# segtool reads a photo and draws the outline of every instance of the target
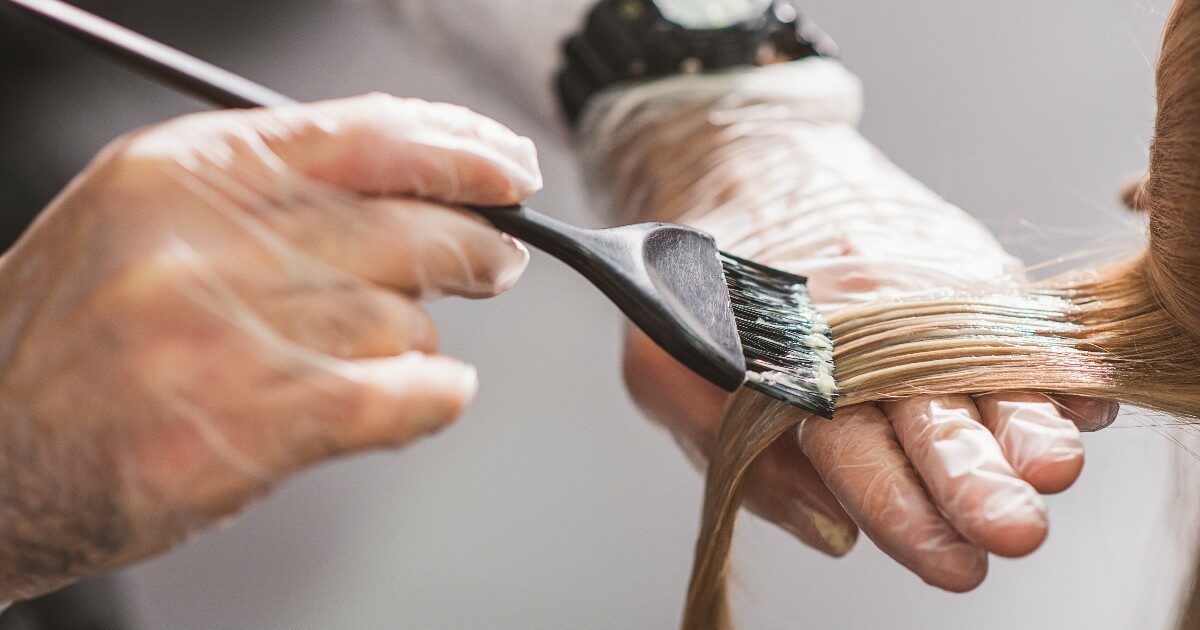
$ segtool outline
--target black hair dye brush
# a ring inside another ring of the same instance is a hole
[[[521,205],[501,208],[470,208],[505,232],[558,258],[588,278],[655,342],[693,371],[729,392],[744,385],[827,418],[832,417],[836,387],[833,375],[831,331],[808,297],[805,278],[748,261],[719,251],[710,235],[688,227],[666,223],[643,223],[605,229],[581,229],[555,220]],[[58,0],[6,0],[13,5],[159,79],[223,107],[273,107],[295,103],[282,95]]]

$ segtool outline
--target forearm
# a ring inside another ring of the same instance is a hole
[[[837,303],[845,292],[862,293],[862,287],[829,287],[822,277],[842,277],[841,284],[861,275],[841,273],[849,266],[875,262],[874,269],[892,268],[891,278],[868,278],[891,292],[991,279],[1018,271],[1018,262],[1003,251],[983,226],[896,167],[856,130],[860,98],[857,81],[834,60],[807,60],[781,68],[756,69],[746,73],[772,73],[771,81],[785,80],[801,86],[785,90],[764,88],[761,80],[709,80],[690,95],[681,87],[666,94],[607,96],[589,121],[586,154],[603,179],[614,213],[627,220],[675,220],[695,225],[715,235],[720,246],[734,253],[813,276],[815,295]]]

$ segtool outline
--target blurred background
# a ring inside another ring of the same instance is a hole
[[[538,253],[516,289],[490,302],[445,301],[434,306],[445,350],[478,365],[483,385],[476,405],[449,431],[406,451],[359,457],[305,473],[233,522],[160,559],[91,585],[95,615],[131,628],[671,628],[678,622],[697,528],[702,482],[666,434],[638,417],[618,378],[621,315],[589,286],[559,264]],[[1034,263],[1082,249],[1136,241],[1136,223],[1117,205],[1115,191],[1125,176],[1144,167],[1154,114],[1152,64],[1168,0],[982,3],[805,0],[801,8],[839,42],[845,63],[863,79],[868,97],[864,133],[911,173],[988,223],[1017,254]],[[745,516],[734,544],[738,610],[744,628],[1168,628],[1191,556],[1188,534],[1196,524],[1179,471],[1196,461],[1177,435],[1127,411],[1113,428],[1086,438],[1088,461],[1079,484],[1049,501],[1053,531],[1032,558],[992,561],[988,581],[970,594],[953,595],[929,588],[863,539],[848,557],[835,561],[805,549],[775,528]],[[297,0],[95,0],[81,5],[304,100],[380,91],[467,104],[536,139],[547,184],[533,205],[578,223],[596,225],[563,132],[521,104],[504,75],[473,70],[415,43],[398,13],[382,2]],[[131,129],[200,108],[200,104],[142,80],[6,10],[0,12],[0,235],[6,243],[108,140]],[[34,623],[38,610],[9,612],[1,624]],[[52,600],[39,614],[64,615],[68,607]]]

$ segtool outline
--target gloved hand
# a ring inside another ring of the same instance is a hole
[[[721,249],[809,277],[812,297],[828,311],[850,302],[886,300],[922,290],[1020,281],[1021,267],[979,223],[903,173],[860,136],[855,128],[861,105],[858,82],[835,61],[816,59],[740,73],[671,79],[608,95],[593,108],[582,139],[614,195],[614,208],[642,219],[684,221],[714,234]],[[1016,557],[1032,552],[1047,536],[1047,511],[1039,493],[1061,492],[1076,480],[1084,461],[1079,429],[1094,430],[1111,423],[1117,411],[1115,403],[1029,394],[926,397],[840,408],[832,421],[809,416],[796,434],[777,441],[751,470],[746,492],[748,508],[821,551],[840,556],[851,549],[859,527],[885,551],[929,583],[955,592],[978,586],[986,574],[987,552]],[[632,395],[647,414],[670,429],[695,462],[702,466],[712,449],[729,395],[692,374],[634,329],[628,339],[624,376]]]
[[[117,568],[156,553],[240,510],[291,473],[322,460],[367,449],[401,446],[448,425],[471,400],[477,385],[474,368],[438,353],[435,327],[416,299],[444,294],[487,298],[514,284],[529,258],[524,247],[453,204],[511,204],[541,187],[533,144],[497,123],[459,107],[375,95],[312,105],[187,116],[114,141],[56,200],[0,264],[0,483],[0,602],[33,596],[82,576]]]

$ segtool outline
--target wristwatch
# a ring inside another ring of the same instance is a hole
[[[565,63],[556,80],[558,96],[566,119],[574,126],[589,99],[599,91],[616,83],[723,70],[740,66],[759,66],[813,56],[832,56],[837,52],[834,43],[811,23],[801,17],[791,0],[600,0],[589,12],[581,30],[564,42]]]

